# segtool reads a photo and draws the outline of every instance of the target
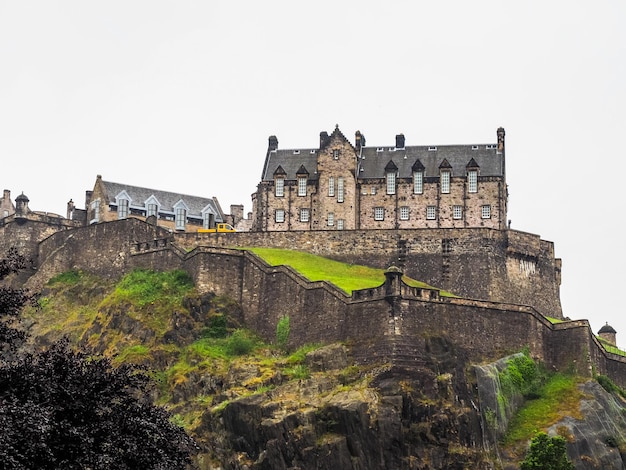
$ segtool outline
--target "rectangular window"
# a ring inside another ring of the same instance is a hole
[[[371,195],[375,195],[376,193],[376,187],[371,187]]]
[[[451,253],[452,251],[452,244],[450,239],[442,239],[442,252],[445,253]]]
[[[481,208],[482,219],[487,219],[491,218],[491,206],[489,205],[483,205]]]
[[[395,194],[396,190],[396,176],[395,172],[388,172],[386,176],[386,186],[387,194],[391,195]]]
[[[337,202],[341,202],[340,203],[344,202],[344,180],[343,176],[338,178],[337,198]]]
[[[453,208],[453,219],[462,219],[462,206],[460,205],[454,205]]]
[[[307,208],[302,208],[304,209],[300,209],[300,221],[303,222],[308,222],[309,220],[309,209]]]
[[[380,221],[384,220],[384,208],[382,207],[375,207],[374,210],[374,219],[378,221]]]
[[[214,214],[213,214],[209,212],[205,212],[203,215],[203,228],[206,229],[210,228],[213,226],[214,218]]]
[[[95,223],[99,222],[99,210],[100,200],[98,199],[96,200],[91,202],[91,218],[90,223]]]
[[[156,216],[157,215],[158,207],[157,205],[153,203],[149,203],[147,206],[147,214],[146,212],[147,217],[155,215],[153,216]]]
[[[175,214],[175,228],[178,230],[183,230],[185,229],[186,219],[186,210],[183,208],[177,208]]]
[[[330,212],[329,212],[327,216],[327,225],[330,226],[334,226],[334,213]]]
[[[277,178],[275,181],[275,196],[281,197],[284,196],[284,179],[282,178]]]
[[[473,170],[472,170],[468,172],[468,189],[470,193],[476,193],[477,191],[477,171]]]
[[[404,206],[400,207],[400,220],[409,220],[409,207],[407,206]]]
[[[338,160],[339,156],[339,151],[338,149],[334,149],[333,152],[333,158],[336,160]]]
[[[128,217],[129,201],[126,199],[122,199],[118,201],[118,219],[125,219]]]
[[[337,230],[344,230],[344,220],[342,219],[338,219],[337,222]]]
[[[427,206],[426,214],[426,218],[429,220],[435,220],[436,218],[436,206]]]
[[[328,196],[333,197],[334,197],[335,193],[335,182],[334,177],[329,177],[329,183],[328,192]]]
[[[423,192],[423,172],[413,172],[413,190],[414,194],[422,194]]]
[[[307,194],[307,178],[305,177],[298,177],[298,196],[306,196]]]
[[[446,194],[450,193],[450,172],[448,171],[442,171],[441,174],[441,193]]]
[[[277,209],[275,212],[275,222],[278,223],[283,223],[285,220],[285,213],[283,209]]]

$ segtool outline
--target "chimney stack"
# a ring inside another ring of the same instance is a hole
[[[396,144],[395,145],[396,149],[404,149],[405,147],[405,138],[404,134],[399,134],[395,136],[396,140]]]
[[[271,135],[268,140],[269,143],[268,147],[268,151],[270,151],[277,150],[278,146],[278,140],[276,136],[275,135]]]
[[[500,154],[504,153],[505,139],[505,131],[503,127],[499,127],[497,131],[497,153],[501,153]]]
[[[330,139],[328,134],[326,131],[322,131],[321,133],[320,131],[320,149],[322,149],[324,147],[329,143]]]

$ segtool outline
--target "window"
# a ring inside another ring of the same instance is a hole
[[[278,223],[283,223],[285,220],[285,213],[283,209],[277,209],[275,212],[275,222]]]
[[[277,178],[275,181],[275,196],[280,197],[284,196],[284,178]]]
[[[477,171],[475,170],[470,170],[468,173],[468,183],[469,189],[468,189],[470,193],[476,193],[477,191]]]
[[[386,177],[386,186],[387,194],[392,195],[396,193],[396,176],[395,172],[387,172]]]
[[[409,220],[409,207],[407,206],[404,206],[400,207],[400,220]]]
[[[334,226],[334,213],[330,212],[329,212],[327,216],[327,225],[330,226]]]
[[[302,208],[304,209],[300,209],[300,221],[303,222],[308,222],[309,220],[309,209],[307,208]]]
[[[453,208],[453,219],[462,219],[462,206],[460,205],[454,205]]]
[[[298,196],[306,196],[307,194],[307,178],[305,177],[298,177]]]
[[[176,207],[175,218],[175,228],[178,230],[183,230],[185,229],[186,219],[186,212],[185,208],[181,207],[177,208]]]
[[[374,210],[374,219],[378,221],[380,221],[384,220],[384,208],[382,207],[375,207]]]
[[[157,204],[152,203],[148,203],[150,204],[147,204],[147,210],[146,215],[147,217],[152,216],[157,216],[158,207]]]
[[[481,208],[481,214],[483,219],[487,219],[491,218],[491,206],[489,205],[483,205]]]
[[[126,199],[120,199],[118,202],[118,219],[126,219],[128,216],[129,205],[129,201]]]
[[[436,206],[427,206],[426,217],[429,220],[435,220],[436,218]]]
[[[339,151],[338,149],[334,149],[333,152],[333,158],[336,160],[338,160],[339,156]]]
[[[442,171],[440,180],[441,184],[441,193],[446,194],[450,193],[450,172],[448,171]]]
[[[334,197],[335,193],[335,181],[334,177],[329,177],[329,181],[328,196]]]
[[[451,239],[442,239],[442,253],[451,253],[452,251],[452,246]]]
[[[341,202],[340,203],[344,202],[344,178],[339,176],[337,184],[338,182],[337,193],[338,191],[337,198],[337,202]]]
[[[371,195],[375,195],[376,193],[376,187],[371,187]]]
[[[210,212],[207,212],[203,213],[203,228],[207,229],[212,227],[214,222],[214,216],[215,215]]]
[[[337,222],[337,230],[344,230],[344,220],[342,219],[338,219]]]
[[[94,223],[99,222],[99,210],[100,200],[98,199],[96,200],[91,202],[91,218],[90,223]]]
[[[414,194],[422,194],[423,192],[423,172],[413,172],[413,190]]]

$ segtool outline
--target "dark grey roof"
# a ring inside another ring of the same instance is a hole
[[[615,334],[616,332],[616,330],[607,323],[605,325],[601,327],[601,328],[598,332],[598,334],[608,333]]]
[[[304,166],[309,173],[309,179],[317,179],[317,149],[291,149],[289,150],[278,150],[270,151],[267,156],[267,161],[265,167],[265,172],[262,176],[262,181],[270,181],[274,179],[274,173],[280,165],[286,173],[285,179],[296,179],[296,176],[301,166]]]
[[[432,147],[424,146],[414,146],[397,149],[393,147],[368,147],[362,148],[358,174],[358,178],[380,178],[385,176],[385,168],[391,160],[398,168],[398,177],[403,178],[408,178],[412,176],[412,168],[418,159],[424,167],[424,176],[429,177],[438,177],[440,173],[440,167],[445,159],[452,169],[452,176],[464,176],[467,171],[467,166],[473,160],[478,165],[481,176],[504,176],[504,155],[496,153],[496,144],[484,144],[482,145],[452,145]]]
[[[385,168],[391,160],[398,168],[398,176],[403,179],[412,177],[413,167],[418,159],[424,167],[425,177],[438,177],[440,173],[440,166],[445,159],[451,167],[453,176],[462,176],[466,175],[468,163],[472,162],[472,166],[478,165],[480,176],[504,176],[504,156],[496,151],[496,144],[482,144],[480,145],[450,145],[433,147],[425,146],[412,146],[399,149],[393,147],[362,147],[358,161],[358,178],[381,178],[385,176]],[[275,172],[279,166],[283,168],[286,174],[285,179],[296,179],[296,174],[303,164],[309,172],[309,179],[317,179],[317,149],[286,149],[269,151],[264,168],[266,173],[262,175],[262,181],[271,181]]]
[[[110,203],[114,204],[118,195],[125,191],[131,199],[130,204],[130,209],[135,208],[146,209],[146,202],[153,196],[158,202],[160,212],[174,212],[174,207],[179,201],[183,201],[188,209],[188,217],[193,217],[202,218],[203,212],[212,212],[215,216],[215,221],[223,222],[223,214],[219,205],[214,198],[206,198],[140,187],[106,181],[102,181],[106,189],[108,198]]]

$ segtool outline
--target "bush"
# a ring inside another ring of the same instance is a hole
[[[234,331],[232,335],[227,339],[226,348],[228,354],[232,356],[239,356],[249,354],[254,348],[256,343],[254,338],[252,338],[250,334],[244,330],[239,329]]]
[[[544,432],[539,432],[531,441],[528,453],[525,458],[520,467],[521,470],[572,470],[575,468],[572,462],[568,458],[566,452],[566,443],[564,438],[559,436],[550,437]]]
[[[276,341],[277,347],[284,351],[286,351],[288,341],[290,333],[290,316],[282,316],[279,320],[277,325],[276,334]]]

